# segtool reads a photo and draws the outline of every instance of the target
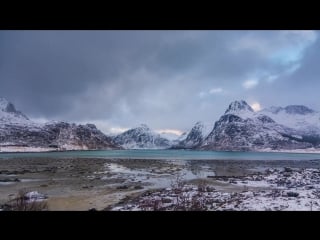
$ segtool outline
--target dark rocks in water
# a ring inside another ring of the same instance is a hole
[[[0,211],[12,211],[13,209],[12,205],[6,203],[6,204],[1,205],[0,207]]]
[[[138,185],[134,187],[134,189],[139,190],[139,189],[143,189],[145,187]]]
[[[2,178],[1,180],[0,178],[0,182],[21,182],[21,180],[17,178]]]
[[[123,186],[118,186],[117,189],[122,190],[128,189],[130,187],[126,185],[121,185]]]
[[[299,195],[299,193],[295,192],[287,192],[287,196],[290,197],[298,197]]]
[[[162,201],[162,203],[172,203],[172,200],[169,198],[164,198],[160,201]]]
[[[293,172],[293,170],[291,168],[287,167],[285,167],[284,170],[284,172]]]
[[[206,189],[207,192],[211,192],[215,191],[215,188],[210,186],[207,186]]]

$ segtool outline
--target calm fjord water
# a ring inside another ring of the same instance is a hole
[[[78,151],[56,152],[28,153],[0,153],[0,159],[17,158],[27,158],[31,157],[33,158],[37,157],[46,158],[100,158],[145,159],[157,159],[180,160],[320,160],[320,154],[314,153],[280,153],[258,152],[224,152],[183,150],[109,150],[107,151]]]

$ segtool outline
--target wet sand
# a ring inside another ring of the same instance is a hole
[[[170,187],[179,174],[186,182],[195,183],[202,180],[221,191],[232,192],[243,190],[243,188],[219,181],[215,177],[245,176],[264,171],[268,168],[282,168],[286,167],[297,168],[311,168],[320,169],[320,161],[314,160],[300,161],[284,160],[271,161],[235,160],[157,160],[133,159],[123,159],[81,158],[77,159],[69,158],[17,158],[13,159],[0,159],[0,206],[11,199],[22,189],[29,191],[37,191],[47,195],[48,199],[49,210],[88,210],[94,208],[99,210],[134,197],[150,189],[156,189]]]

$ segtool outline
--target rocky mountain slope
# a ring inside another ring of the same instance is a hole
[[[24,114],[16,109],[14,105],[3,98],[0,98],[0,152],[33,151],[83,150],[106,149],[187,149],[210,150],[243,151],[266,151],[311,150],[320,149],[320,113],[302,105],[291,105],[284,107],[272,107],[256,112],[243,100],[232,102],[221,117],[213,126],[199,122],[188,132],[175,139],[167,133],[158,134],[151,130],[148,126],[144,124],[113,137],[108,137],[100,131],[92,124],[80,125],[64,122],[50,122],[43,124],[39,124],[32,121]],[[170,137],[169,141],[166,136]]]
[[[185,133],[185,137],[171,147],[174,149],[190,149],[198,147],[202,144],[204,140],[208,135],[212,129],[211,127],[201,122],[197,122],[193,128],[187,133]]]
[[[0,152],[33,151],[45,151],[68,150],[82,150],[105,149],[119,149],[122,148],[113,143],[112,139],[101,132],[93,124],[79,125],[73,123],[59,122],[51,122],[44,124],[38,124],[28,119],[28,117],[21,112],[16,110],[13,104],[9,102],[4,98],[0,98]]]
[[[257,112],[255,112],[244,100],[232,102],[225,112],[215,124],[212,131],[197,149],[210,150],[245,151],[289,150],[297,149],[318,148],[320,141],[318,127],[320,114],[304,106],[294,105],[288,106],[284,108],[280,108],[274,107]]]

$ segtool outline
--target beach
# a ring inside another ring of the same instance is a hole
[[[114,159],[92,158],[15,158],[11,159],[1,159],[0,164],[0,206],[14,198],[21,189],[28,192],[35,191],[46,195],[49,210],[79,210],[83,211],[90,210],[117,210],[126,209],[126,207],[118,208],[135,199],[139,199],[145,192],[152,191],[156,192],[166,189],[170,192],[178,177],[184,182],[185,186],[196,188],[201,182],[221,193],[239,193],[246,191],[275,190],[274,185],[257,181],[253,184],[239,184],[245,177],[247,182],[254,176],[266,176],[271,171],[277,171],[277,175],[285,174],[284,168],[292,172],[301,171],[305,169],[311,169],[316,172],[320,169],[320,160],[303,160],[299,161],[285,160],[270,160],[266,161],[260,160],[161,160],[139,159]]]

